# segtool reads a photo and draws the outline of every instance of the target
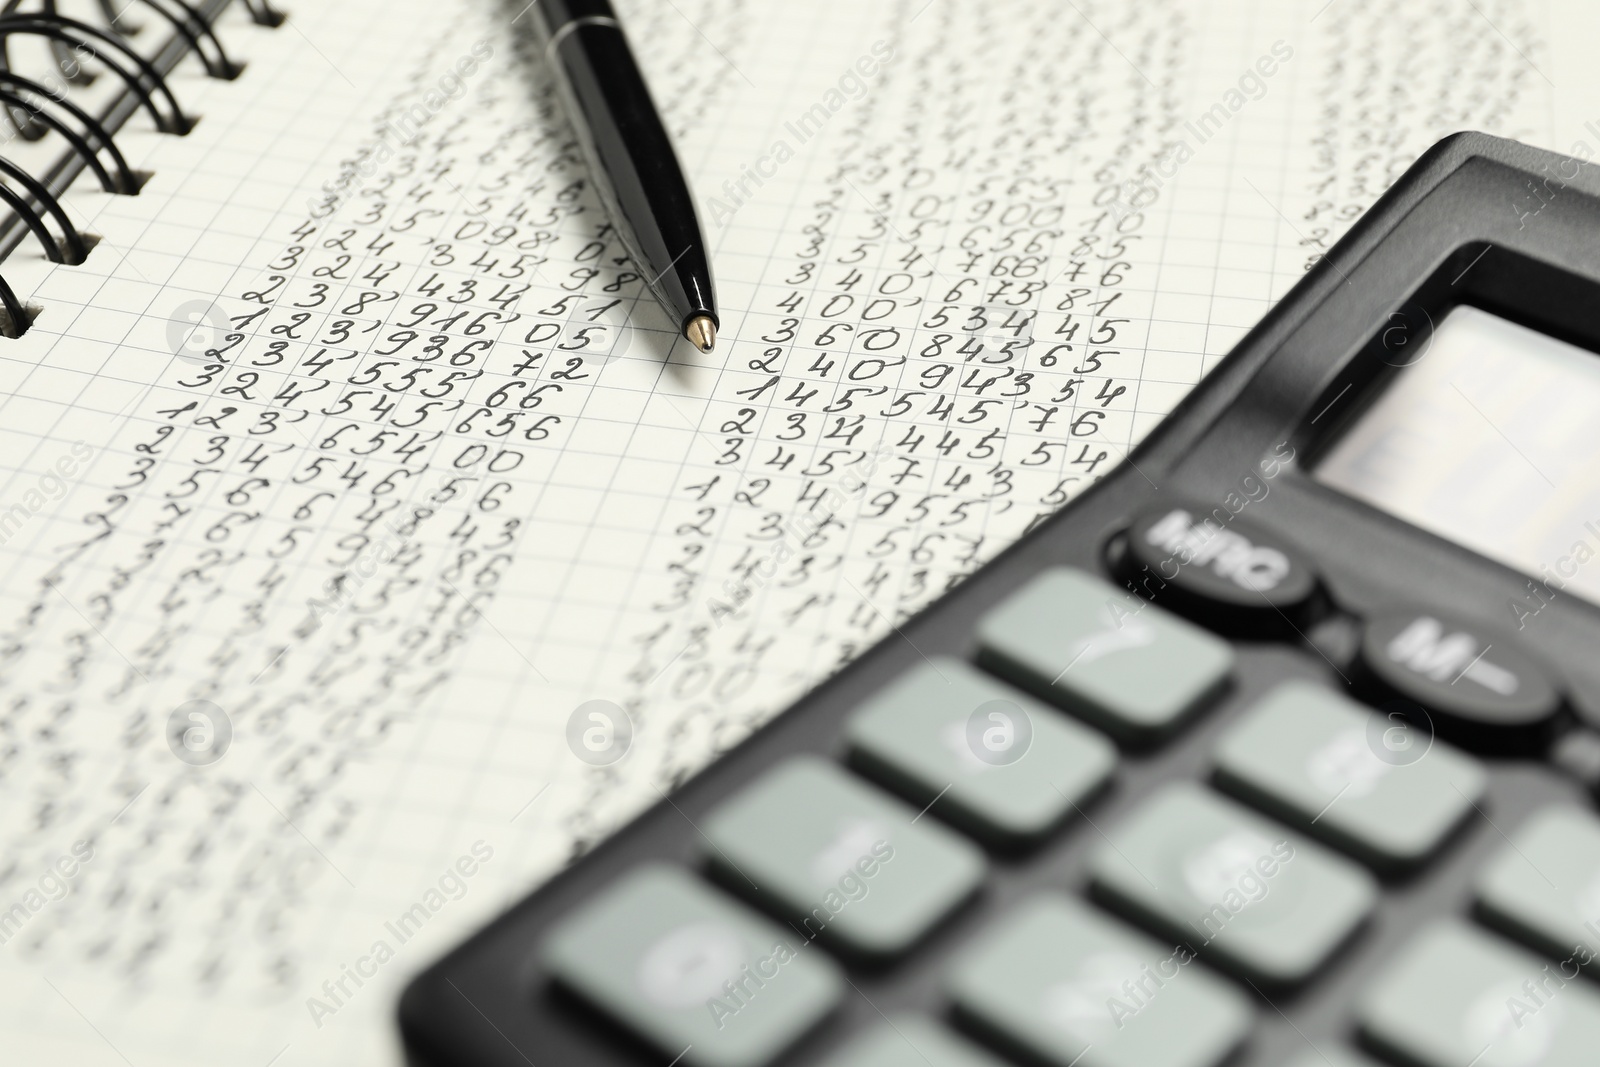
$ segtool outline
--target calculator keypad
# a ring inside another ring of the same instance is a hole
[[[1171,501],[1149,508],[1134,518],[1126,535],[1129,580],[1158,602],[1214,625],[1214,619],[1230,629],[1256,622],[1281,625],[1284,616],[1294,614],[1315,592],[1318,580],[1310,567],[1285,542],[1246,520],[1227,513],[1225,525],[1208,507]]]
[[[1090,860],[1094,888],[1111,902],[1170,936],[1188,941],[1259,982],[1283,986],[1303,982],[1367,918],[1378,894],[1372,877],[1348,861],[1199,786],[1183,782],[1165,788],[1109,832]]]
[[[1151,744],[1169,733],[1225,684],[1233,664],[1233,651],[1225,641],[1085,572],[1065,567],[1047,570],[981,620],[976,631],[981,662],[1009,680],[1056,703],[1132,745]]]
[[[1239,1045],[1248,1031],[1253,1016],[1245,998],[1219,979],[1202,972],[1183,949],[1133,932],[1065,896],[1050,895],[1027,902],[996,926],[953,966],[949,989],[959,1011],[998,1039],[1058,1067],[1214,1067]]]
[[[1114,747],[1096,732],[956,659],[938,658],[908,672],[862,706],[845,726],[852,763],[918,805],[934,804],[932,812],[998,847],[1037,842],[1105,784],[1117,761]]]
[[[1217,773],[1223,786],[1261,804],[1306,831],[1319,835],[1381,869],[1413,867],[1439,848],[1450,831],[1469,815],[1485,790],[1486,776],[1479,763],[1401,720],[1386,719],[1322,687],[1296,681],[1279,687],[1248,711],[1227,733],[1216,750]]]
[[[1510,836],[1510,840],[1478,877],[1475,888],[1478,905],[1497,924],[1532,946],[1600,974],[1600,866],[1600,818],[1576,808],[1555,807],[1543,810]],[[1576,946],[1587,946],[1584,953],[1574,953]]]
[[[798,757],[783,764],[720,806],[704,824],[710,860],[728,884],[767,898],[809,938],[823,936],[858,954],[885,958],[904,952],[975,891],[986,872],[981,851],[960,836],[829,762],[812,757]]]
[[[545,961],[558,980],[634,1030],[670,1059],[682,1053],[688,1067],[761,1067],[834,1008],[844,990],[839,968],[791,931],[760,918],[677,867],[653,866],[635,871],[564,922],[546,944]]]
[[[805,754],[777,764],[713,809],[701,825],[702,861],[730,893],[751,899],[787,925],[770,924],[684,870],[645,867],[563,922],[547,944],[546,961],[560,982],[689,1067],[762,1067],[815,1027],[841,999],[842,973],[823,952],[878,966],[903,960],[980,891],[989,863],[968,836],[998,851],[1038,845],[1109,785],[1121,758],[1102,730],[1133,749],[1161,742],[1228,685],[1235,653],[1221,638],[1081,570],[1048,569],[977,623],[977,667],[950,657],[927,658],[855,707],[844,726],[838,761]],[[1181,778],[1107,823],[1087,855],[1090,894],[1161,941],[1061,892],[1038,895],[974,932],[942,971],[950,1020],[896,1014],[836,1047],[822,1067],[1000,1067],[1009,1057],[1064,1067],[1220,1067],[1254,1027],[1252,1001],[1197,956],[1269,992],[1301,986],[1325,967],[1373,913],[1379,886],[1365,868],[1306,838],[1314,835],[1386,875],[1424,865],[1486,799],[1485,767],[1416,724],[1306,682],[1288,682],[1262,696],[1222,733],[1210,755],[1216,785],[1245,803]],[[1489,935],[1449,922],[1411,939],[1358,1010],[1366,1041],[1420,1067],[1562,1067],[1590,1062],[1600,1035],[1600,995],[1572,985],[1532,1003],[1532,1039],[1506,1021],[1513,984],[1550,973],[1544,963]],[[1579,810],[1550,809],[1522,828],[1476,883],[1479,913],[1531,946],[1551,954],[1600,939],[1600,820]],[[1457,735],[1482,741],[1481,727],[1539,729],[1558,699],[1531,661],[1482,641],[1441,694],[1395,685],[1389,690],[1427,698]],[[1404,627],[1366,631],[1400,669],[1437,673],[1466,647],[1445,632],[1437,649]],[[1447,691],[1463,679],[1519,693],[1524,712]],[[1371,1067],[1356,1051],[1318,1047],[1292,1067]],[[1309,570],[1290,568],[1296,597],[1316,588]],[[1456,730],[1465,715],[1481,732]]]
[[[1600,1045],[1600,997],[1579,978],[1562,979],[1556,965],[1450,919],[1425,930],[1408,944],[1362,998],[1356,1011],[1365,1035],[1390,1055],[1426,1067],[1590,1067]]]
[[[1367,622],[1361,646],[1362,663],[1384,689],[1421,705],[1434,719],[1441,734],[1479,751],[1533,753],[1547,743],[1561,707],[1561,695],[1540,665],[1519,647],[1514,639],[1431,610],[1404,610],[1378,614]]]

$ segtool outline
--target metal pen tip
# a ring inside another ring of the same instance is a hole
[[[713,351],[716,339],[716,327],[714,321],[707,316],[702,315],[691,319],[684,329],[684,337],[704,354]]]

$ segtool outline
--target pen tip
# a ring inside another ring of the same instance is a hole
[[[709,316],[701,315],[690,320],[684,330],[684,336],[703,353],[708,353],[713,350],[716,339],[716,327],[714,322]]]

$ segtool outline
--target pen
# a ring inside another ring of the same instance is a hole
[[[691,195],[671,143],[609,0],[534,0],[533,21],[590,169],[591,178],[623,243],[653,293],[691,343],[704,352],[712,351],[719,325],[709,260]]]

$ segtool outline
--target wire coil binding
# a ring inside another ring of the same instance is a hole
[[[104,27],[61,14],[57,0],[38,0],[37,10],[22,10],[29,0],[0,0],[0,133],[9,128],[9,137],[35,142],[55,134],[68,151],[45,179],[0,154],[0,202],[16,217],[12,223],[0,222],[9,249],[15,241],[10,228],[18,224],[38,241],[49,261],[67,265],[83,263],[97,239],[77,231],[59,197],[78,175],[88,170],[106,193],[136,196],[143,182],[116,144],[114,125],[129,111],[146,114],[159,132],[181,136],[193,129],[196,121],[183,111],[161,68],[125,42],[148,27],[129,13],[140,7],[173,30],[172,42],[183,42],[182,55],[194,54],[210,77],[229,81],[239,76],[245,65],[231,59],[202,6],[216,15],[228,5],[189,0],[134,0],[118,9],[117,0],[95,0]],[[104,74],[120,79],[128,105],[97,118],[69,98],[66,87],[88,85]],[[20,37],[42,38],[55,66],[52,78],[25,77],[12,69],[11,41]],[[0,335],[16,338],[26,331],[37,311],[24,305],[4,278],[0,276]],[[267,0],[239,0],[255,24],[279,27],[287,17]],[[177,61],[165,52],[165,68]]]

